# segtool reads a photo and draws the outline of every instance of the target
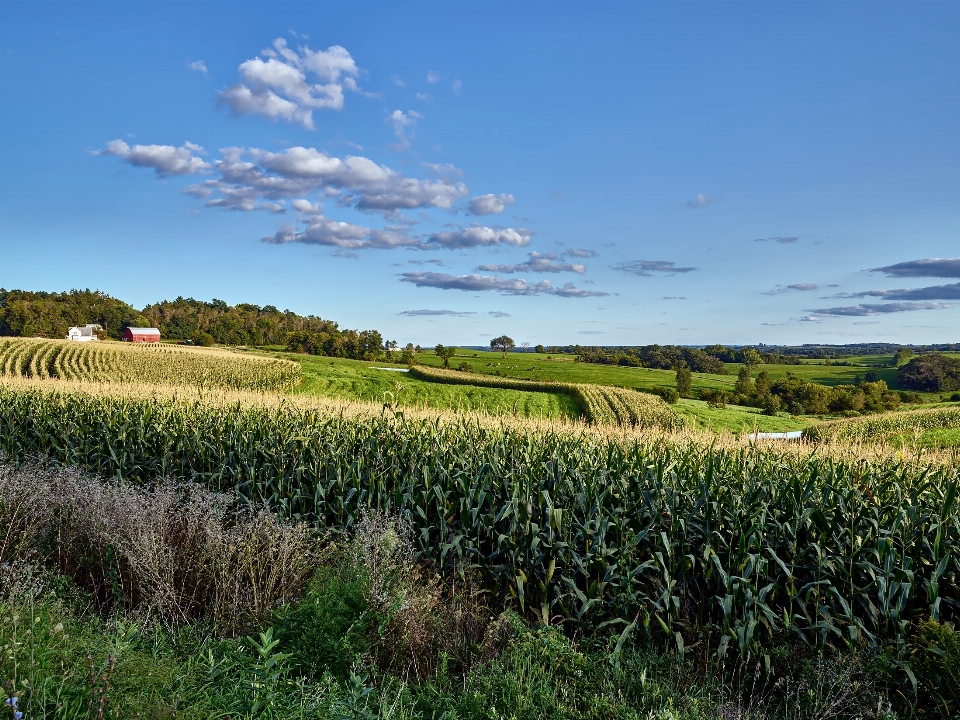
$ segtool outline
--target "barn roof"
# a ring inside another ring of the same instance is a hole
[[[127,330],[134,334],[155,334],[159,335],[160,331],[156,328],[146,328],[132,327],[128,327]]]

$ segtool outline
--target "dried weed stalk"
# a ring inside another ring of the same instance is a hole
[[[196,484],[162,481],[151,487],[140,487],[88,477],[79,471],[35,464],[18,468],[0,463],[0,525],[3,533],[0,559],[7,563],[35,556],[93,593],[100,607],[120,607],[171,626],[202,618],[212,620],[222,631],[240,631],[248,622],[297,597],[315,567],[315,541],[305,525],[285,523],[269,512],[247,508],[228,495],[211,492]]]

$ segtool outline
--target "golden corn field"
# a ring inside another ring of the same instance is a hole
[[[928,430],[960,427],[960,406],[898,412],[866,417],[822,423],[805,430],[804,435],[812,440],[832,439],[861,441],[882,440],[898,436],[909,438],[915,434]]]
[[[660,428],[670,430],[683,428],[684,422],[660,397],[631,389],[600,385],[526,380],[444,370],[421,366],[411,368],[410,373],[415,377],[432,382],[543,392],[563,393],[569,395],[576,402],[587,421],[596,424],[610,424],[642,428]]]
[[[626,633],[659,638],[681,647],[708,623],[719,628],[714,649],[759,652],[771,637],[785,631],[816,647],[895,646],[903,642],[911,621],[933,618],[945,623],[960,620],[960,517],[957,458],[928,463],[927,455],[858,457],[856,452],[809,446],[754,445],[730,439],[713,442],[692,435],[617,431],[563,424],[482,421],[472,417],[403,415],[333,404],[297,404],[277,399],[249,402],[223,397],[190,400],[163,393],[137,397],[113,386],[105,390],[21,380],[0,382],[0,454],[15,460],[39,456],[134,482],[170,477],[193,479],[217,490],[231,491],[333,534],[349,532],[365,507],[400,513],[411,522],[420,552],[450,571],[477,577],[486,588],[506,593],[508,603],[546,623],[584,629],[611,622]]]
[[[243,390],[266,391],[286,389],[300,381],[300,367],[297,363],[278,359],[240,355],[229,351],[154,344],[139,344],[108,342],[79,342],[33,338],[0,338],[0,376],[108,383],[135,383],[194,386]]]

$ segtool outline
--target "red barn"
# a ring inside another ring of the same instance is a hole
[[[124,331],[122,337],[122,341],[133,342],[160,342],[160,333],[158,329],[154,328],[147,328],[127,327]]]

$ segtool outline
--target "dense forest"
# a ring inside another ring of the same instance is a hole
[[[375,330],[358,331],[339,328],[338,323],[313,316],[302,316],[288,310],[281,311],[274,307],[241,303],[233,307],[218,299],[207,302],[182,297],[149,305],[141,311],[124,302],[99,291],[83,290],[55,293],[0,289],[0,335],[64,338],[70,326],[100,323],[109,338],[119,339],[126,326],[158,327],[163,339],[206,345],[214,344],[286,347],[292,351],[369,360],[380,354],[384,346],[380,333]]]
[[[898,369],[898,382],[901,387],[922,391],[931,392],[951,391],[960,390],[960,359],[948,357],[938,353],[930,353],[913,359]]]

